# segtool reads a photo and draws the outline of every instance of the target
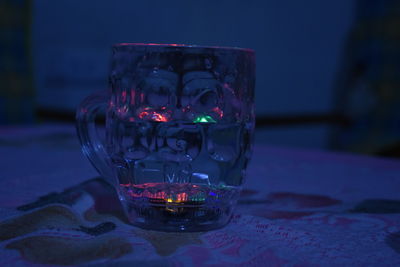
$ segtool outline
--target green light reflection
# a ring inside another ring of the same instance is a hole
[[[200,115],[194,119],[193,122],[196,123],[213,123],[217,122],[210,116],[206,115]]]

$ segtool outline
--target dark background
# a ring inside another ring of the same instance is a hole
[[[107,88],[107,75],[111,44],[121,42],[162,43],[176,43],[244,47],[256,50],[257,61],[256,108],[257,122],[256,141],[272,145],[337,150],[388,156],[399,156],[400,141],[400,0],[338,0],[332,1],[310,0],[305,1],[291,0],[214,0],[194,1],[172,0],[135,1],[129,0],[108,1],[48,0],[0,0],[0,125],[17,124],[35,124],[72,121],[75,108],[82,99],[93,92]]]

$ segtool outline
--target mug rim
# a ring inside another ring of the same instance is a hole
[[[170,44],[152,43],[129,43],[122,42],[124,43],[117,43],[112,45],[112,47],[116,48],[121,47],[126,47],[130,46],[135,47],[145,47],[166,48],[179,48],[200,49],[210,49],[225,50],[242,51],[250,53],[255,53],[254,49],[237,47],[217,46],[206,46],[200,45],[184,44],[168,43]]]

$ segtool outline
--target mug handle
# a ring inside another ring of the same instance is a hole
[[[103,178],[104,178],[114,186],[115,183],[109,156],[105,150],[103,143],[100,140],[95,121],[97,114],[107,106],[110,96],[106,90],[101,92],[95,93],[85,98],[80,104],[76,112],[76,127],[78,136],[82,147],[82,151],[88,158],[92,164]]]

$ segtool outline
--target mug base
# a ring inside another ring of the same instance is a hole
[[[169,205],[159,206],[146,206],[148,207],[132,206],[128,205],[127,208],[126,213],[130,222],[134,225],[144,229],[171,232],[189,232],[206,231],[221,228],[227,224],[232,216],[232,206],[225,207],[211,208],[203,206],[198,206],[182,205],[178,207]]]
[[[148,184],[125,186],[120,191],[121,201],[129,221],[134,225],[144,229],[172,232],[186,232],[207,231],[220,228],[226,225],[232,216],[233,210],[240,192],[239,187],[224,187],[222,190],[220,187],[201,185],[187,184],[178,184],[160,183],[158,184]]]

